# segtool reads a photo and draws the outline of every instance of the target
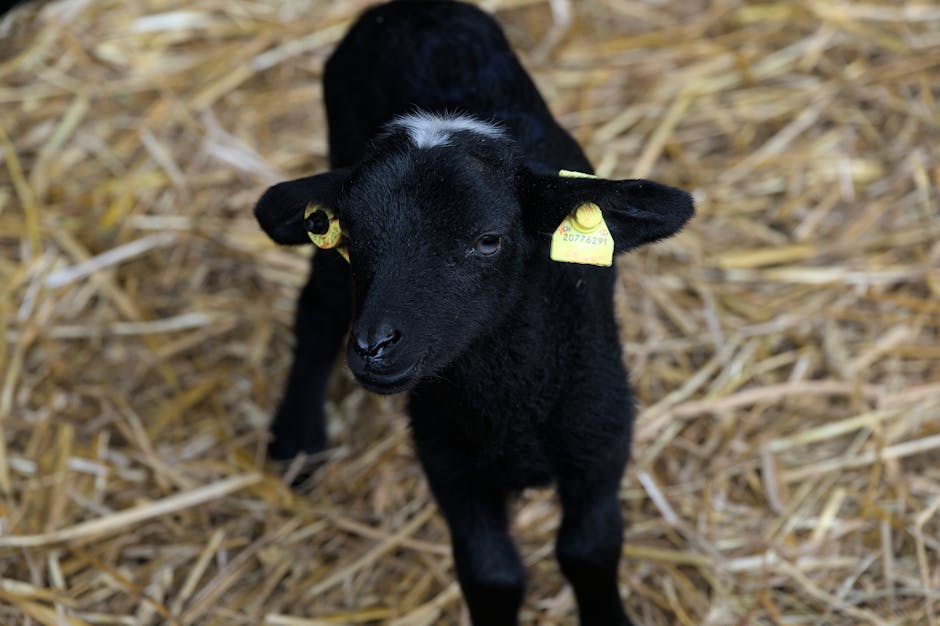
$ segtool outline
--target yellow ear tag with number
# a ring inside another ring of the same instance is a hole
[[[343,236],[339,221],[330,209],[310,202],[306,208],[304,215],[304,226],[312,242],[320,249],[335,249],[349,263],[348,251],[343,242]]]
[[[612,237],[603,217],[601,209],[595,203],[583,203],[563,220],[553,234],[550,255],[554,261],[605,266],[612,266],[614,246]],[[560,170],[559,175],[563,177],[592,178],[598,177],[583,173]]]

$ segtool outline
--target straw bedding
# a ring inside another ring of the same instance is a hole
[[[320,79],[323,60],[364,2],[300,1],[61,0],[23,5],[0,21],[0,381],[0,624],[177,624],[298,626],[332,624],[466,624],[449,554],[447,534],[412,454],[400,400],[370,397],[340,367],[329,395],[333,446],[300,491],[285,486],[308,467],[275,467],[264,459],[265,429],[289,365],[293,300],[305,277],[308,250],[277,249],[256,228],[250,208],[266,184],[326,167]],[[633,462],[623,483],[622,500],[628,523],[620,584],[631,614],[646,625],[940,625],[940,8],[932,2],[826,2],[490,0],[483,5],[496,12],[562,123],[575,134],[605,177],[647,176],[695,191],[700,214],[678,238],[623,258],[616,304],[640,410]],[[559,513],[549,491],[531,491],[515,506],[515,530],[531,575],[523,624],[572,624],[575,608],[551,554]]]

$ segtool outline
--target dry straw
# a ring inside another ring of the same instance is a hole
[[[443,526],[413,456],[400,403],[368,397],[340,369],[328,405],[334,445],[304,493],[284,485],[304,467],[277,468],[264,461],[265,424],[278,398],[290,356],[292,302],[305,276],[307,251],[277,249],[258,231],[249,209],[266,184],[326,167],[320,81],[323,61],[363,2],[311,1],[58,0],[24,5],[0,21],[0,412],[0,623],[7,625],[204,624],[208,625],[465,624]],[[616,303],[640,409],[634,459],[621,491],[628,527],[620,582],[631,614],[645,625],[940,625],[940,10],[933,2],[825,2],[488,0],[564,125],[580,140],[603,176],[647,176],[695,190],[700,214],[680,237],[623,259]],[[549,492],[526,493],[516,508],[515,529],[531,574],[523,624],[572,624],[574,603],[551,556],[559,512]]]

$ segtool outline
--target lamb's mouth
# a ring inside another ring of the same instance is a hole
[[[360,373],[356,373],[355,377],[364,388],[371,392],[383,395],[389,395],[406,391],[414,387],[420,379],[421,370],[427,355],[425,354],[411,365],[402,371],[390,374],[379,374],[368,370]]]

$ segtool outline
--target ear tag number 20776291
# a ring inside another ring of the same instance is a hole
[[[312,242],[320,249],[334,249],[349,263],[348,251],[343,242],[343,236],[339,221],[330,209],[311,203],[306,207],[304,215],[304,226]]]
[[[595,203],[584,203],[579,206],[563,220],[553,234],[552,239],[550,257],[555,261],[603,266],[612,266],[614,246],[612,237],[603,217],[601,209]],[[597,178],[591,175],[563,170],[558,174],[563,177]]]

